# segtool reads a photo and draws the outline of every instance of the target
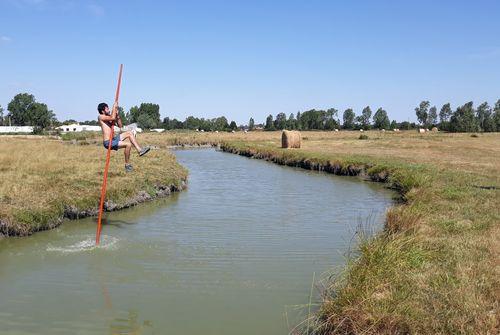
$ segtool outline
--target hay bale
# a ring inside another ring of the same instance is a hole
[[[282,148],[300,148],[301,146],[301,135],[299,131],[292,131],[284,130],[282,133]]]
[[[438,128],[437,127],[433,127],[432,130],[434,132],[438,132]]]
[[[420,133],[425,133],[426,130],[422,128],[419,128],[418,131]]]

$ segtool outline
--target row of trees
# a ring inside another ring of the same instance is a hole
[[[292,112],[288,118],[284,113],[277,114],[275,120],[271,114],[267,117],[264,128],[266,130],[297,129],[298,130],[332,130],[340,128],[349,129],[368,129],[372,128],[383,129],[389,129],[391,125],[395,127],[398,124],[394,120],[392,125],[386,111],[382,108],[377,109],[372,118],[372,109],[368,106],[362,110],[361,115],[357,116],[351,108],[345,110],[343,114],[343,122],[341,126],[337,109],[333,108],[325,110],[318,110],[314,109],[303,112],[298,112],[296,117]],[[369,120],[373,119],[373,123]]]
[[[163,120],[162,127],[166,129],[184,129],[210,131],[229,131],[239,129],[235,121],[228,122],[227,118],[223,116],[211,119],[197,118],[193,116],[188,116],[183,123],[176,119],[171,119],[167,117]]]
[[[162,122],[160,119],[160,108],[158,104],[148,103],[143,103],[138,106],[132,106],[126,114],[121,106],[119,109],[119,113],[124,124],[137,123],[139,127],[147,129],[158,128],[163,128],[168,130],[175,129],[183,129],[211,131],[229,131],[239,129],[235,121],[228,122],[227,118],[223,116],[211,119],[197,118],[193,116],[187,117],[183,122],[176,119],[164,118]],[[97,125],[97,121],[86,121],[81,124]]]
[[[147,129],[157,128],[161,126],[160,113],[160,107],[158,104],[150,103],[142,103],[138,106],[132,106],[126,114],[122,107],[118,107],[118,112],[124,124],[137,123],[141,127]],[[92,125],[98,125],[97,117],[96,120],[92,120],[81,122],[81,124]],[[74,120],[68,120],[63,122],[63,124],[77,122]]]
[[[48,109],[47,105],[43,103],[37,102],[34,96],[26,93],[22,93],[15,96],[9,104],[8,103],[7,109],[9,113],[5,117],[3,108],[0,105],[0,126],[6,125],[25,126],[34,126],[34,132],[37,133],[46,128],[53,126],[58,122],[53,111]]]
[[[257,127],[262,127],[266,130],[294,129],[301,130],[331,130],[340,128],[347,129],[411,129],[419,127],[431,128],[435,126],[443,130],[454,132],[475,132],[480,131],[489,132],[500,131],[500,98],[492,108],[486,101],[474,109],[473,102],[469,102],[452,110],[450,103],[444,104],[438,112],[437,107],[431,105],[429,101],[423,101],[414,109],[419,123],[390,121],[387,112],[382,108],[378,108],[373,114],[370,105],[364,108],[360,115],[356,115],[352,108],[346,109],[342,115],[342,124],[339,118],[339,111],[334,108],[323,110],[312,109],[304,112],[292,113],[287,117],[285,113],[278,113],[275,118],[271,115],[268,116],[264,125],[255,123],[254,119],[250,118],[248,126],[239,126],[252,130]],[[141,103],[140,105],[131,107],[127,113],[119,106],[119,112],[124,124],[136,123],[143,128],[185,129],[211,131],[230,131],[239,128],[234,120],[230,122],[224,116],[208,119],[189,116],[183,121],[168,118],[160,119],[160,105],[152,103]],[[7,107],[8,114],[4,117],[4,110],[0,105],[0,125],[33,126],[36,132],[62,124],[57,120],[53,111],[48,109],[47,105],[36,101],[33,95],[26,93],[16,94]],[[84,124],[97,125],[97,120],[81,122]],[[78,121],[72,120],[66,120],[63,124],[73,123]]]
[[[72,119],[61,122],[58,121],[53,111],[48,109],[46,104],[37,102],[33,94],[22,93],[16,95],[7,106],[8,114],[4,116],[4,110],[0,105],[0,126],[10,125],[17,126],[33,126],[36,133],[44,129],[64,124],[76,123],[77,121]],[[123,107],[119,107],[119,112],[124,124],[136,122],[142,127],[148,129],[154,128],[162,125],[160,118],[160,108],[158,104],[148,103],[143,103],[138,106],[133,106],[128,113],[124,113]],[[95,120],[82,122],[82,124],[97,125],[97,116]]]
[[[492,109],[488,102],[484,102],[475,109],[472,101],[460,106],[453,112],[449,102],[442,106],[438,114],[436,106],[430,107],[430,101],[422,101],[415,110],[418,121],[424,127],[429,127],[438,126],[440,129],[453,132],[475,132],[479,131],[490,132],[500,131],[500,100],[499,98]]]
[[[500,98],[492,108],[487,102],[482,103],[475,109],[472,101],[460,106],[453,112],[450,103],[443,104],[439,112],[435,106],[430,107],[430,101],[422,101],[415,110],[419,124],[407,122],[399,122],[395,120],[390,121],[388,114],[383,108],[378,108],[374,114],[369,106],[365,107],[360,115],[356,115],[352,108],[346,109],[342,115],[342,125],[340,121],[338,110],[334,108],[319,110],[314,109],[303,112],[298,112],[296,116],[292,113],[288,117],[283,113],[278,113],[274,119],[271,114],[267,118],[263,129],[267,130],[295,129],[300,130],[311,130],[356,129],[414,129],[420,127],[428,128],[437,127],[443,130],[453,132],[475,132],[480,131],[489,132],[500,131]],[[248,128],[252,128],[253,119],[250,119]]]

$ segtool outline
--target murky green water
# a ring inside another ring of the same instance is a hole
[[[313,271],[318,275],[332,268],[341,266],[359,223],[368,221],[376,225],[382,223],[385,209],[390,206],[393,193],[376,184],[286,167],[212,150],[177,151],[178,160],[190,170],[189,189],[170,198],[108,215],[101,248],[93,248],[95,219],[69,221],[56,230],[38,233],[29,238],[0,240],[0,334],[286,334],[292,326],[305,317],[306,309],[294,307],[308,303]]]

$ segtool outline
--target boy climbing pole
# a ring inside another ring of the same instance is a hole
[[[112,140],[112,145],[111,149],[116,150],[123,148],[125,149],[124,156],[125,154],[125,169],[127,173],[133,171],[133,167],[130,163],[130,155],[132,144],[137,151],[140,157],[150,151],[149,146],[141,147],[134,136],[131,131],[127,131],[115,136]],[[100,103],[97,108],[99,113],[98,120],[102,130],[103,136],[103,146],[107,149],[109,145],[109,139],[111,131],[111,127],[115,120],[120,128],[123,128],[122,120],[117,112],[118,108],[117,104],[113,105],[112,112],[109,111],[109,106],[105,103]]]

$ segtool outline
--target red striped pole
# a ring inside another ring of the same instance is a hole
[[[103,182],[101,190],[101,194],[99,208],[96,236],[96,245],[99,245],[100,241],[100,236],[102,228],[102,217],[104,201],[106,193],[107,181],[109,166],[112,142],[114,135],[114,120],[111,123],[111,130],[109,140],[109,144],[107,150],[106,160],[104,173]],[[115,100],[113,108],[117,108],[118,104],[120,91],[122,74],[123,64],[120,64],[119,74],[118,78],[118,82],[115,96]],[[115,111],[113,109],[112,115]]]

